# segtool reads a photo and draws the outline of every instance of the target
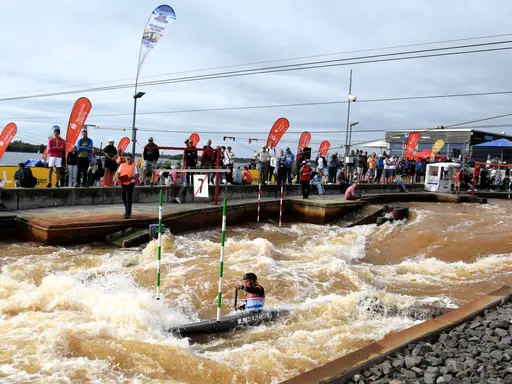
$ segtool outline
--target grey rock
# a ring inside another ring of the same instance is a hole
[[[440,368],[431,366],[426,368],[426,372],[430,373],[434,373],[438,375],[439,375],[439,369]]]
[[[457,340],[448,340],[445,344],[447,347],[452,348],[453,348],[459,345],[459,341]]]
[[[498,361],[501,361],[503,358],[503,354],[502,352],[498,350],[494,350],[494,351],[490,353],[490,356],[494,359]]]
[[[425,373],[423,378],[425,383],[428,384],[432,384],[436,382],[436,378],[439,376],[435,373]]]
[[[440,373],[444,375],[448,374],[449,372],[449,371],[448,367],[444,366],[441,366],[440,369]]]
[[[489,324],[489,328],[493,329],[500,328],[506,329],[510,326],[510,322],[502,319],[497,319],[499,320],[494,321]]]
[[[406,356],[405,359],[405,363],[406,367],[410,369],[410,368],[415,366],[419,364],[422,360],[423,359],[419,356]]]
[[[439,336],[438,341],[438,343],[443,343],[448,340],[450,336],[448,334],[444,333],[443,333]]]
[[[396,369],[396,368],[400,368],[403,367],[404,363],[404,360],[400,359],[394,359],[391,364],[392,364],[392,367]]]
[[[456,373],[462,373],[464,370],[464,365],[460,362],[454,359],[447,359],[445,362],[446,366],[451,372]]]
[[[384,375],[388,375],[392,368],[391,364],[387,361],[384,361],[384,362],[380,364],[381,369]]]
[[[415,372],[416,373],[421,376],[422,374],[423,376],[423,370],[417,367],[411,367],[411,370]]]
[[[378,377],[381,377],[382,375],[382,370],[380,366],[381,365],[376,365],[372,367],[369,370],[372,374]]]
[[[415,356],[425,356],[426,353],[434,351],[431,345],[427,344],[422,344],[424,345],[417,345],[412,351],[412,355]]]
[[[508,337],[508,331],[502,328],[495,328],[494,331],[495,334],[500,337]]]
[[[436,366],[440,366],[438,365],[442,364],[443,360],[439,358],[431,356],[427,356],[429,357],[425,357],[425,359],[430,365],[435,367]]]
[[[417,374],[413,371],[405,368],[401,370],[401,374],[408,378],[416,378],[417,376]]]
[[[475,329],[484,325],[480,322],[475,321],[471,323],[470,323],[468,327],[471,330]]]
[[[469,358],[464,361],[466,362],[464,362],[467,367],[471,369],[474,369],[477,364],[477,361],[475,359]]]
[[[373,374],[368,370],[364,370],[362,373],[363,376],[367,378],[371,376]]]
[[[353,379],[353,381],[357,383],[358,382],[362,380],[362,376],[359,374],[355,374],[357,375],[354,375],[352,379]]]

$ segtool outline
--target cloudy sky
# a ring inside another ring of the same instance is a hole
[[[480,92],[512,91],[511,63],[512,51],[505,51],[387,62],[346,65],[326,68],[140,87],[146,94],[139,102],[137,122],[141,144],[151,135],[159,145],[180,145],[192,132],[199,132],[202,144],[209,138],[221,145],[224,136],[235,136],[234,150],[237,155],[249,156],[259,143],[248,144],[248,137],[265,141],[272,123],[279,117],[287,117],[292,125],[282,141],[296,150],[299,134],[306,129],[312,133],[312,146],[315,150],[323,139],[329,139],[333,148],[344,144],[347,104],[180,113],[150,113],[204,109],[347,100],[349,71],[353,70],[353,92],[360,101],[352,105],[351,120],[360,122],[353,135],[353,142],[383,138],[383,130],[435,127],[512,112],[512,97],[508,95],[384,102],[362,102],[371,99]],[[488,2],[468,0],[439,1],[380,0],[364,1],[320,0],[316,1],[290,0],[247,2],[231,0],[174,0],[168,3],[175,9],[177,19],[147,59],[141,74],[141,82],[217,72],[457,45],[512,40],[512,29],[508,28],[512,2],[504,0]],[[54,91],[85,89],[100,85],[131,84],[136,73],[141,35],[151,11],[162,2],[127,0],[92,0],[77,2],[72,0],[24,1],[0,0],[0,85],[0,98]],[[50,127],[58,123],[64,134],[73,102],[80,96],[87,96],[94,106],[87,122],[100,127],[90,133],[97,146],[111,137],[117,140],[124,136],[131,136],[133,87],[105,92],[86,92],[63,96],[0,101],[0,126],[14,120],[18,125],[18,138],[35,143],[45,142]],[[493,38],[389,49],[381,49],[387,47],[496,35],[511,34]],[[511,117],[478,124],[512,124]],[[339,53],[339,54],[273,62],[277,60]],[[512,133],[512,127],[498,127],[493,130]],[[225,68],[217,68],[252,63],[258,64]]]

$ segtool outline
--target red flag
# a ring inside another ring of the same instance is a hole
[[[15,136],[17,132],[17,128],[16,124],[11,122],[12,123],[7,124],[0,135],[0,159],[2,158],[7,148]]]
[[[72,151],[72,149],[76,142],[89,113],[92,107],[90,101],[86,98],[83,97],[78,99],[75,103],[70,116],[66,137],[66,154]]]
[[[290,126],[289,121],[285,118],[279,118],[274,124],[271,129],[267,140],[266,147],[268,148],[270,147],[270,143],[273,143],[273,147],[276,148],[278,143],[282,137],[289,127]]]
[[[326,140],[324,140],[320,145],[319,149],[319,153],[324,157],[326,157],[329,149],[330,147],[330,142]]]
[[[121,149],[123,154],[125,152],[130,142],[130,139],[127,137],[123,137],[118,144],[118,149]]]
[[[420,138],[420,137],[419,133],[415,132],[413,132],[409,134],[409,135],[406,146],[405,157],[411,158],[412,157]]]
[[[200,140],[200,136],[196,133],[192,133],[189,139],[189,140],[194,147],[196,147]]]
[[[303,148],[308,147],[309,144],[311,140],[311,135],[308,131],[304,131],[301,135],[299,141],[297,152],[297,154],[301,152],[302,152]]]

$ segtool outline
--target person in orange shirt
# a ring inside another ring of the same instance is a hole
[[[124,218],[126,219],[130,218],[132,211],[132,202],[135,183],[136,179],[137,179],[141,176],[137,167],[133,162],[133,158],[131,154],[126,154],[126,163],[122,163],[118,169],[116,175],[117,178],[121,184],[122,190],[122,196],[123,202],[125,206],[125,213]]]
[[[372,155],[368,158],[367,162],[368,168],[367,177],[368,175],[368,183],[372,183],[376,175],[377,165],[378,161],[377,160],[376,153],[372,153]]]

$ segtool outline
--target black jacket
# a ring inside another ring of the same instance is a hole
[[[198,156],[197,152],[196,147],[193,146],[189,148],[195,150],[189,150],[185,151],[185,157],[186,167],[196,167],[197,165]]]
[[[159,152],[158,145],[154,144],[156,143],[150,144],[149,143],[144,147],[143,156],[145,161],[156,161],[158,160],[160,155]]]

